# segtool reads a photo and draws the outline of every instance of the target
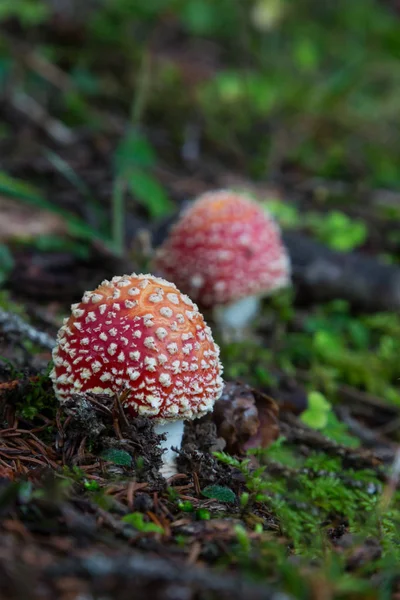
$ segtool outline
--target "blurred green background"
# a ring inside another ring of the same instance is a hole
[[[73,236],[107,245],[120,256],[126,247],[126,213],[149,222],[172,215],[175,204],[207,188],[248,181],[272,183],[287,192],[292,204],[272,200],[272,210],[283,224],[307,229],[338,250],[350,250],[368,243],[368,220],[398,218],[400,99],[400,49],[399,4],[394,0],[340,0],[333,2],[306,0],[93,0],[82,3],[77,0],[1,0],[0,5],[0,191],[4,197],[12,197],[60,214]],[[44,230],[40,243],[43,248],[60,245]],[[3,246],[3,272],[11,261]],[[378,248],[388,261],[395,260],[385,248]],[[373,211],[369,213],[371,189],[381,191],[372,198]],[[392,230],[389,236],[396,248],[400,242]]]

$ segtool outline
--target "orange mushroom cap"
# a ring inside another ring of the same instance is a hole
[[[57,398],[63,403],[74,394],[89,392],[112,395],[126,389],[124,407],[130,415],[151,417],[158,421],[197,418],[211,411],[222,390],[222,366],[219,359],[219,348],[214,342],[210,328],[206,324],[196,305],[173,284],[151,275],[131,274],[106,280],[95,290],[84,294],[81,302],[72,306],[72,315],[66,319],[58,334],[57,344],[53,351],[54,366],[51,376]]]
[[[288,284],[290,279],[290,260],[281,239],[279,227],[273,218],[256,202],[242,195],[226,190],[204,193],[185,211],[177,223],[172,227],[168,237],[158,250],[155,259],[155,269],[164,276],[173,279],[181,289],[187,293],[202,306],[207,307],[227,304],[248,296],[267,294]]]

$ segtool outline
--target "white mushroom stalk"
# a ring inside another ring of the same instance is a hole
[[[260,311],[261,300],[259,296],[249,296],[240,299],[227,305],[216,306],[213,310],[213,317],[220,330],[225,333],[225,341],[236,341],[242,339],[246,329],[259,313]]]
[[[156,434],[165,434],[166,439],[160,443],[161,447],[164,451],[162,457],[163,464],[160,470],[161,475],[167,479],[171,477],[177,473],[177,455],[173,448],[180,449],[182,442],[184,430],[184,420],[177,420],[155,425],[154,430]]]

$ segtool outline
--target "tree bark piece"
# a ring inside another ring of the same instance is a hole
[[[135,554],[111,557],[100,553],[79,559],[67,559],[47,569],[45,574],[46,580],[62,577],[70,577],[83,579],[92,583],[98,592],[103,591],[109,586],[108,593],[116,593],[115,598],[131,598],[132,588],[140,595],[140,591],[156,584],[165,593],[157,594],[158,599],[177,597],[192,599],[206,597],[211,599],[228,600],[242,600],[247,597],[256,600],[291,600],[291,596],[281,592],[275,591],[266,586],[249,583],[238,577],[215,573],[206,568],[200,568],[154,556]],[[118,581],[118,588],[130,593],[120,595],[113,584],[113,580]],[[176,593],[172,595],[171,585]],[[180,594],[175,596],[179,588]]]
[[[400,309],[400,266],[383,264],[374,258],[356,252],[352,253],[339,253],[299,233],[286,231],[283,235],[284,242],[288,249],[291,258],[293,278],[301,297],[314,301],[325,301],[340,298],[348,301],[353,305],[368,311],[381,311],[390,310],[395,311]]]

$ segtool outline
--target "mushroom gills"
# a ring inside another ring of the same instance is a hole
[[[155,425],[154,430],[156,434],[166,434],[166,439],[159,442],[162,449],[165,449],[162,456],[163,464],[160,470],[162,476],[167,479],[177,473],[176,454],[172,449],[172,447],[180,449],[182,441],[184,429],[184,420],[176,420],[161,424],[161,423]]]
[[[214,319],[225,338],[227,337],[232,341],[241,339],[245,329],[258,314],[260,309],[260,297],[256,295],[245,297],[226,305],[215,306],[213,310]]]

